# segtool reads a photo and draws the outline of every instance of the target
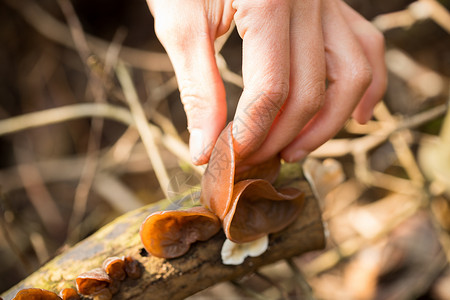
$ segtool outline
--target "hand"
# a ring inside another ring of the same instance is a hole
[[[239,35],[243,40],[243,73],[244,89],[239,101],[233,123],[233,134],[237,156],[250,165],[259,163],[278,153],[287,161],[299,160],[334,136],[351,115],[360,123],[366,123],[371,117],[373,108],[383,95],[386,87],[386,69],[384,61],[384,40],[382,35],[366,20],[341,0],[189,0],[185,1],[165,0],[147,0],[155,19],[155,31],[172,61],[177,77],[181,98],[187,115],[192,159],[197,164],[207,163],[214,144],[226,121],[225,91],[215,61],[213,44],[215,39],[226,32],[234,18]]]

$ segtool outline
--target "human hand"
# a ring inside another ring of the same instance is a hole
[[[227,31],[233,18],[243,42],[243,71],[244,89],[239,101],[233,123],[233,134],[237,157],[250,165],[259,163],[278,153],[287,161],[299,160],[335,135],[351,115],[360,123],[365,123],[371,118],[373,108],[380,99],[386,89],[386,69],[384,61],[384,40],[382,35],[367,21],[341,0],[234,0],[194,0],[190,1],[160,0],[148,0],[149,7],[155,17],[155,32],[168,53],[176,73],[182,101],[187,115],[192,159],[197,164],[207,163],[213,146],[226,121],[225,91],[214,57],[214,40]]]

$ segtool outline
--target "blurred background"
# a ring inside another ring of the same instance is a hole
[[[0,293],[17,283],[50,259],[120,215],[141,206],[191,190],[197,193],[202,170],[190,164],[187,143],[186,121],[171,65],[153,31],[153,20],[144,1],[26,0],[0,0]],[[338,136],[313,153],[305,164],[305,173],[314,184],[327,227],[327,249],[266,267],[239,280],[219,284],[192,297],[192,299],[243,299],[297,299],[309,289],[296,281],[299,277],[307,282],[317,299],[450,299],[450,118],[448,114],[450,66],[450,1],[420,0],[352,0],[347,2],[380,29],[386,37],[386,60],[389,72],[389,86],[383,102],[377,106],[373,120],[363,127],[350,120]],[[219,67],[226,86],[230,120],[242,89],[241,66],[241,41],[235,29],[217,41]],[[133,118],[143,112],[150,123],[150,138],[130,125]],[[129,83],[116,79],[116,67],[122,63],[129,68],[121,70],[132,79]],[[130,103],[125,95],[135,92],[141,105]],[[152,167],[160,160],[164,167]]]

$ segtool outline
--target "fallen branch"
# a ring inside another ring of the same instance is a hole
[[[175,209],[181,205],[191,203],[196,200],[194,195],[188,195],[177,201],[164,200],[156,204],[147,206],[123,215],[94,234],[57,257],[2,295],[3,299],[10,299],[21,289],[29,287],[37,287],[57,292],[63,288],[73,286],[75,278],[83,272],[99,267],[104,259],[111,256],[130,255],[139,260],[144,270],[142,278],[136,280],[128,279],[123,282],[119,292],[113,299],[182,299],[219,282],[235,279],[252,272],[262,266],[283,259],[299,255],[308,251],[319,249],[324,246],[324,235],[320,211],[307,183],[299,177],[301,173],[297,171],[292,172],[292,168],[299,165],[288,165],[289,170],[284,169],[280,177],[283,185],[294,186],[303,190],[306,195],[305,206],[299,218],[291,225],[281,232],[270,235],[269,249],[259,257],[247,258],[243,264],[236,266],[222,265],[220,251],[225,238],[221,232],[208,241],[194,244],[187,254],[179,258],[167,260],[149,256],[144,258],[140,255],[142,247],[138,234],[139,226],[148,214],[155,211],[165,209]]]

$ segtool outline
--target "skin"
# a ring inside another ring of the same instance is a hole
[[[386,89],[386,67],[384,61],[384,40],[382,35],[366,20],[341,0],[189,0],[185,1],[169,0],[147,0],[155,21],[155,32],[168,53],[176,73],[181,97],[188,120],[188,128],[191,134],[190,145],[192,159],[195,164],[203,164],[208,162],[213,146],[226,122],[226,100],[224,87],[214,58],[214,40],[227,31],[234,20],[243,44],[243,60],[242,69],[244,88],[237,107],[233,122],[234,146],[241,168],[261,163],[279,153],[283,159],[290,162],[299,160],[334,136],[351,116],[362,124],[371,118],[374,106],[380,100]]]

